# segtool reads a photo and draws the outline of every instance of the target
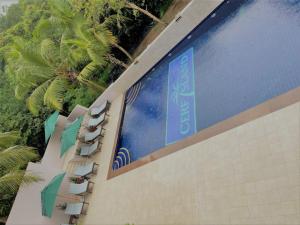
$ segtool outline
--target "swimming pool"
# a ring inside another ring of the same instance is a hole
[[[115,170],[131,162],[142,158],[166,146],[171,145],[219,122],[234,116],[268,100],[285,93],[300,86],[300,65],[299,61],[300,51],[300,0],[235,0],[233,1],[225,1],[204,21],[200,24],[141,79],[127,91],[121,127],[113,165],[113,169]]]

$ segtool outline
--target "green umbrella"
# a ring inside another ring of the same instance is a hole
[[[81,126],[81,123],[83,119],[83,116],[80,116],[73,122],[65,128],[62,134],[61,139],[61,143],[60,156],[62,157],[70,148],[70,147],[74,145],[76,141],[78,132]]]
[[[65,173],[63,173],[55,176],[50,182],[41,192],[42,213],[42,215],[51,218],[57,195],[58,191],[59,191],[60,187],[65,175]]]
[[[45,138],[45,143],[47,143],[47,142],[53,133],[55,129],[56,124],[59,114],[59,113],[60,112],[56,111],[44,122]]]

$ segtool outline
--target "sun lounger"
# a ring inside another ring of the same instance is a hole
[[[89,192],[89,186],[91,183],[90,181],[86,180],[84,182],[79,184],[73,183],[70,184],[69,192],[72,194],[79,195],[84,194]]]
[[[88,122],[88,126],[89,128],[93,128],[98,126],[102,124],[105,120],[105,114],[103,114],[97,118],[90,118]]]
[[[98,127],[95,131],[91,132],[86,132],[84,136],[84,142],[91,142],[93,141],[100,136],[102,136],[102,132],[103,128],[102,127]]]
[[[98,146],[99,148],[99,144],[100,144],[98,140],[96,141],[94,141],[96,142],[90,145],[85,145],[80,148],[80,156],[89,156],[93,154],[98,151],[99,151]]]
[[[82,202],[80,203],[67,203],[67,206],[65,210],[65,214],[70,215],[78,215],[83,214],[83,208],[85,204],[89,204],[88,203]]]
[[[93,117],[97,117],[108,110],[110,103],[107,101],[105,101],[102,105],[91,108],[90,113],[91,116]]]
[[[79,166],[75,169],[74,174],[76,176],[86,177],[87,176],[93,173],[94,173],[94,169],[97,164],[93,162],[82,166]]]

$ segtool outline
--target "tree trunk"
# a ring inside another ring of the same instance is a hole
[[[118,43],[113,42],[112,44],[111,42],[111,45],[117,48],[127,56],[130,60],[132,63],[133,59],[132,56],[128,53],[130,52],[127,52],[124,48],[117,44]],[[101,42],[100,37],[99,39],[97,33],[95,29],[93,29],[93,32],[97,40]]]
[[[164,25],[165,26],[168,24],[166,23],[155,16],[146,10],[143,9],[133,3],[126,1],[126,7],[128,8],[135,9],[146,15],[151,18],[155,21],[159,23]]]
[[[117,44],[113,44],[113,46],[117,48],[127,56],[130,60],[132,63],[133,59],[132,56],[128,53],[130,52],[127,52],[124,48]]]
[[[124,63],[113,56],[109,54],[108,53],[107,58],[111,63],[119,65],[126,69],[129,67]]]

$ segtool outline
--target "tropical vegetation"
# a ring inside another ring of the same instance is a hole
[[[164,26],[167,24],[160,18],[173,0],[31,0],[19,0],[17,4],[10,5],[5,15],[0,15],[0,133],[0,197],[0,216],[5,216],[9,211],[16,192],[22,180],[26,183],[37,180],[35,176],[28,175],[24,176],[24,169],[29,161],[37,160],[37,150],[42,157],[45,147],[43,129],[43,123],[53,110],[58,110],[61,114],[66,115],[78,104],[89,106],[134,60],[134,51],[151,27],[158,23]],[[8,132],[14,129],[18,132]],[[35,147],[24,147],[27,145]],[[5,181],[5,186],[1,179]]]
[[[21,138],[18,132],[14,131],[10,132],[0,133],[0,217],[0,221],[4,222],[10,211],[13,201],[18,190],[21,184],[23,185],[28,184],[39,181],[41,179],[33,174],[25,173],[24,169],[29,161],[37,160],[39,159],[39,155],[35,148],[30,147],[21,145],[16,145]]]

